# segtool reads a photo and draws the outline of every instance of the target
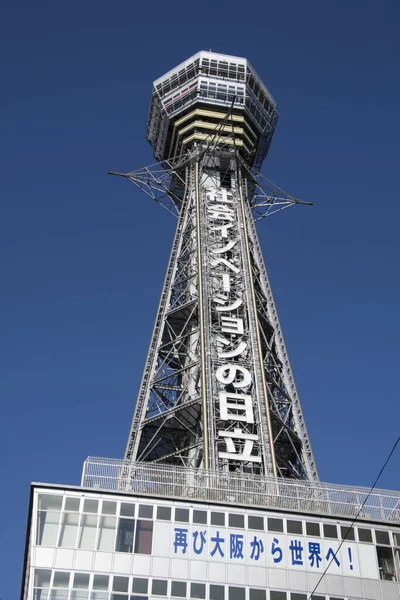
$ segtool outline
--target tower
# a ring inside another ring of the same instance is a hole
[[[123,175],[177,216],[177,226],[152,337],[137,400],[125,456],[130,461],[169,464],[221,472],[230,471],[311,480],[317,480],[317,472],[294,380],[255,227],[255,217],[261,217],[299,202],[278,188],[265,185],[259,171],[268,150],[278,118],[275,101],[246,59],[203,51],[198,53],[154,82],[146,134],[159,164]]]

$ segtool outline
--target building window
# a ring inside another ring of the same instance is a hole
[[[260,589],[250,589],[249,592],[249,600],[266,600],[266,590]]]
[[[246,592],[245,588],[229,586],[229,600],[245,600]]]
[[[333,539],[337,539],[338,535],[337,534],[337,529],[336,525],[327,524],[323,524],[323,528],[324,534],[325,537]]]
[[[354,528],[352,527],[345,526],[341,526],[340,531],[341,529],[341,535],[342,539],[345,539],[350,541],[354,541],[355,539],[355,535]]]
[[[225,526],[225,513],[215,512],[211,512],[211,525],[221,526]]]
[[[91,596],[90,600],[108,600],[109,597],[108,592],[109,576],[105,575],[94,575],[93,584],[93,591],[91,592]]]
[[[161,520],[170,521],[171,519],[171,509],[170,507],[162,506],[158,506],[157,509],[157,519]]]
[[[57,540],[57,535],[61,512],[50,510],[41,510],[38,512],[37,531],[36,542],[38,545],[49,546],[56,546]]]
[[[167,595],[167,591],[168,583],[166,580],[161,580],[153,579],[152,582],[152,594],[154,595],[165,596]]]
[[[376,544],[390,545],[389,532],[387,531],[379,531],[375,530]]]
[[[171,596],[180,597],[186,598],[186,582],[182,582],[172,581],[171,586]]]
[[[231,527],[244,528],[244,515],[238,514],[231,514],[231,512],[228,516],[229,527]]]
[[[135,549],[135,553],[146,554],[151,554],[152,548],[153,521],[139,519],[136,526]]]
[[[175,520],[179,522],[189,522],[189,509],[177,508],[175,510]]]
[[[134,517],[135,515],[135,505],[130,503],[121,503],[121,505],[120,512],[121,516],[130,517]]]
[[[50,587],[51,570],[43,569],[35,569],[34,582],[34,600],[40,600],[47,599],[49,587]]]
[[[107,551],[112,552],[114,548],[114,544],[116,527],[116,517],[110,516],[101,516],[99,523],[99,530],[97,546],[97,550],[103,551]]]
[[[194,508],[193,513],[193,523],[198,524],[207,524],[207,512],[202,510],[195,510]]]
[[[249,515],[248,518],[248,528],[250,529],[263,531],[264,529],[264,521],[263,517],[261,517]]]
[[[370,529],[368,529],[358,528],[358,537],[360,542],[365,542],[372,543],[372,534]]]
[[[119,520],[117,536],[116,545],[116,552],[133,552],[133,546],[135,525],[135,521],[132,519],[120,518]]]
[[[147,594],[148,588],[148,580],[144,578],[135,578],[134,576],[132,586],[132,591],[133,593],[142,594]]]
[[[383,547],[377,546],[376,548],[380,578],[381,580],[392,581],[396,581],[395,569],[394,564],[392,549],[387,547]]]
[[[268,531],[273,532],[283,532],[283,519],[269,518],[267,519],[268,523]]]
[[[224,600],[225,593],[225,589],[223,585],[210,585],[209,596],[210,600]]]
[[[191,583],[191,589],[190,598],[197,599],[205,599],[206,595],[206,593],[205,584],[199,583]]]
[[[102,514],[111,515],[115,515],[116,513],[117,503],[113,501],[103,501],[102,506],[102,511],[101,509]]]
[[[78,498],[67,497],[65,501],[65,510],[68,511],[72,511],[79,512],[80,503],[80,499]]]
[[[286,592],[280,591],[270,591],[270,600],[286,600]]]
[[[320,535],[320,528],[319,523],[311,522],[306,522],[306,531],[307,535],[315,537],[319,537]]]
[[[59,547],[68,548],[75,548],[78,529],[79,515],[78,513],[71,513],[65,512],[62,519],[60,535],[59,543]]]
[[[85,499],[84,502],[83,512],[92,513],[97,514],[98,510],[98,500],[90,499]]]
[[[139,505],[139,517],[151,519],[153,518],[153,506],[151,505]]]
[[[287,533],[294,534],[298,534],[302,535],[303,531],[302,522],[300,521],[288,520],[286,521]]]
[[[78,547],[81,549],[90,550],[94,550],[95,544],[98,517],[96,515],[88,514],[83,514],[81,517],[81,522],[78,543]]]

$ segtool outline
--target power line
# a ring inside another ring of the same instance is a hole
[[[354,519],[345,534],[335,553],[333,555],[330,561],[321,576],[313,590],[307,600],[311,600],[319,585],[323,579],[333,561],[336,559],[340,549],[346,540],[348,535],[356,522],[364,507],[368,499],[375,488],[380,478],[391,458],[396,448],[400,441],[400,437],[398,437],[389,454],[385,462],[379,472],[373,484],[364,500],[361,505]]]

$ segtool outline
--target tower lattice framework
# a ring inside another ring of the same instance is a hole
[[[147,135],[158,164],[140,170],[122,174],[177,217],[177,225],[149,350],[141,382],[125,456],[127,460],[172,464],[221,472],[230,471],[314,480],[318,477],[302,412],[255,226],[256,220],[300,202],[261,177],[259,170],[267,153],[277,119],[275,102],[246,59],[206,52],[200,52],[165,75],[154,83]]]

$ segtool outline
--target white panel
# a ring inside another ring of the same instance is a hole
[[[208,578],[210,582],[221,583],[225,583],[226,581],[226,565],[214,563],[210,563],[208,568],[209,572],[209,574]]]
[[[283,590],[287,589],[287,576],[286,570],[282,569],[271,569],[269,572],[269,584],[270,588],[282,589]]]
[[[267,587],[267,569],[260,567],[253,567],[249,566],[247,570],[247,585],[251,586],[260,587]]]
[[[42,567],[46,567],[48,568],[53,566],[53,563],[55,554],[55,550],[53,548],[37,547],[36,548],[35,564],[32,566]]]
[[[54,565],[56,568],[67,569],[72,569],[73,567],[74,557],[75,551],[68,549],[58,549],[56,552],[55,561]]]
[[[132,561],[132,555],[128,554],[116,553],[114,556],[113,573],[129,574],[131,573]]]
[[[96,552],[95,554],[94,569],[95,571],[106,572],[110,572],[112,567],[112,557],[113,557],[112,553]]]
[[[326,590],[329,594],[333,595],[337,595],[344,596],[344,589],[343,578],[339,576],[333,575],[326,575],[324,579],[325,579],[326,583]]]
[[[185,559],[171,559],[171,578],[176,579],[188,579],[188,573],[189,561]]]
[[[318,587],[316,589],[315,593],[316,595],[320,595],[326,593],[326,579],[328,579],[324,577],[320,582],[321,577],[320,575],[312,573],[307,573],[308,589],[310,591],[314,590],[318,583]]]
[[[150,570],[151,560],[150,556],[138,555],[133,555],[133,573],[139,575],[147,576],[150,574]]]
[[[239,565],[233,565],[229,564],[227,569],[228,581],[230,584],[234,584],[245,585],[246,583],[246,570],[245,566]]]
[[[169,577],[169,566],[170,560],[167,558],[154,557],[152,560],[152,572],[151,570],[152,575],[164,579]]]
[[[361,568],[361,577],[369,578],[378,579],[380,578],[378,568],[376,549],[373,545],[368,545],[359,543],[358,546],[358,551],[359,561]]]
[[[169,557],[173,555],[173,528],[172,523],[155,521],[154,523],[153,538],[153,547],[152,554],[156,556]]]
[[[363,597],[367,600],[381,600],[381,590],[380,583],[377,581],[367,580],[369,581],[363,581]]]
[[[303,571],[299,571],[297,572],[293,570],[288,570],[287,574],[288,576],[289,589],[292,590],[302,592],[308,591],[307,577],[307,573]]]
[[[363,592],[361,583],[361,579],[354,578],[344,577],[345,594],[351,598],[363,598]]]
[[[191,561],[190,564],[190,578],[193,582],[193,580],[203,581],[207,581],[207,562],[201,561]]]

